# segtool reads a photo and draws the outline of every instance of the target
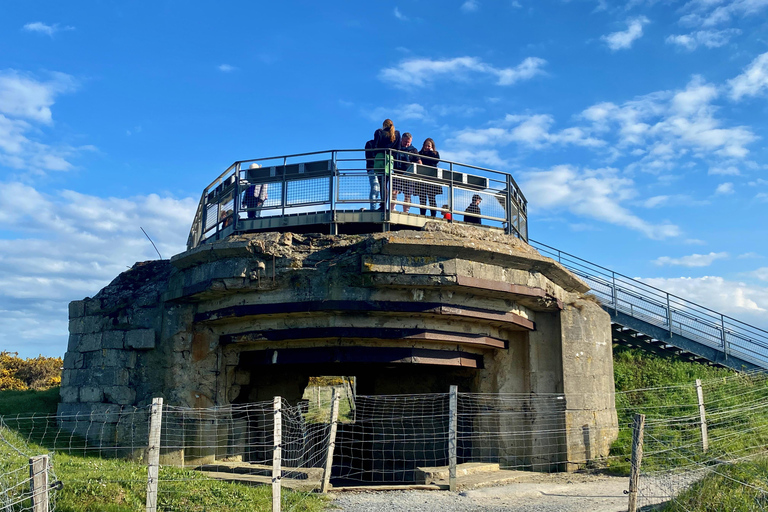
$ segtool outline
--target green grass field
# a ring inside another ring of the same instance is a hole
[[[143,464],[119,459],[104,459],[93,456],[83,456],[53,451],[53,477],[63,483],[63,489],[54,493],[55,509],[60,512],[144,512],[148,469]],[[200,511],[247,512],[272,510],[271,487],[222,482],[210,479],[196,471],[173,467],[161,467],[157,510],[166,511],[195,512]],[[16,478],[25,479],[28,474],[28,456],[50,453],[48,447],[27,440],[40,438],[34,433],[18,433],[0,426],[0,485]],[[55,414],[58,400],[59,387],[43,391],[0,391],[0,415],[5,417]],[[284,511],[316,512],[324,508],[328,500],[318,494],[294,492],[282,489],[282,506]],[[26,509],[30,505],[27,501],[10,508],[4,508],[1,500],[0,507],[3,511],[14,512]],[[29,485],[22,485],[15,492],[24,492]],[[46,424],[44,418],[39,424]]]

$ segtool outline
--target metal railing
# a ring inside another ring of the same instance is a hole
[[[528,242],[543,255],[553,258],[582,279],[592,288],[591,292],[598,298],[606,310],[624,314],[666,330],[670,335],[675,334],[689,339],[722,352],[726,358],[734,356],[764,368],[768,368],[768,331],[761,329],[616,272],[534,240]]]
[[[403,160],[407,154],[387,149],[371,150],[334,150],[238,161],[229,167],[204,190],[190,231],[187,247],[191,249],[210,239],[219,239],[234,233],[280,229],[292,225],[290,221],[303,218],[306,224],[327,224],[330,232],[336,234],[341,223],[360,222],[380,224],[382,230],[389,230],[391,224],[417,226],[425,221],[425,217],[452,222],[463,222],[501,230],[527,241],[527,200],[510,174],[476,166],[443,160],[435,167],[411,163]],[[387,155],[394,164],[394,169],[379,168],[372,153]],[[341,215],[351,212],[368,212],[359,216]],[[471,208],[477,197],[481,199],[479,208]]]

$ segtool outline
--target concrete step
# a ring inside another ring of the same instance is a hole
[[[415,479],[417,483],[424,484],[428,484],[443,480],[447,482],[449,478],[449,469],[447,465],[442,467],[431,467],[417,468],[415,474]],[[479,473],[487,473],[500,471],[499,463],[463,463],[457,465],[457,478],[463,477]]]

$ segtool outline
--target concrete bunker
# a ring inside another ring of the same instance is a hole
[[[322,375],[355,375],[358,394],[374,402],[377,395],[446,393],[450,384],[458,385],[461,392],[521,394],[520,413],[512,420],[499,412],[492,428],[529,431],[534,424],[559,433],[544,440],[522,436],[514,442],[460,445],[460,458],[465,461],[497,460],[500,464],[549,471],[576,468],[572,463],[606,455],[617,432],[609,315],[585,295],[589,288],[570,272],[513,236],[480,228],[428,221],[421,231],[397,231],[358,235],[328,235],[269,232],[236,235],[183,252],[170,260],[137,264],[96,295],[70,304],[70,334],[59,409],[61,414],[90,413],[112,406],[145,405],[158,395],[171,405],[202,408],[252,403],[281,396],[293,403],[299,402],[310,377]],[[189,465],[224,457],[257,458],[264,456],[214,448],[188,451],[180,457]],[[377,463],[374,455],[363,456],[343,447],[336,456],[359,474]],[[399,468],[398,478],[408,480],[419,460]],[[469,428],[481,429],[491,427],[468,415]],[[426,418],[420,428],[439,429],[438,420]],[[216,438],[201,425],[191,436]],[[403,402],[389,402],[393,415]],[[367,435],[349,428],[347,436]]]

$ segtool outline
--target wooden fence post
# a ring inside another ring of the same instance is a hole
[[[638,485],[643,452],[643,437],[644,431],[645,415],[641,414],[636,414],[634,418],[633,429],[633,437],[631,459],[631,469],[629,485],[629,497],[628,512],[636,512],[637,506]]]
[[[449,490],[454,493],[457,489],[457,397],[458,393],[456,385],[451,385],[449,393],[449,420],[448,443],[449,471]]]
[[[150,412],[150,420],[147,455],[148,473],[146,497],[146,512],[156,512],[157,508],[157,501],[159,470],[160,441],[161,435],[162,414],[163,398],[154,398],[152,404]]]
[[[334,386],[332,393],[330,421],[330,431],[327,451],[326,462],[324,468],[323,479],[321,483],[321,493],[327,493],[330,483],[330,478],[331,474],[337,429],[339,406],[339,397],[336,389]]]
[[[49,512],[49,502],[48,463],[48,455],[42,455],[29,458],[30,470],[30,488],[32,504],[31,512]]]
[[[281,397],[274,397],[273,406],[274,415],[273,416],[273,454],[272,477],[272,512],[281,512],[281,491],[282,463],[281,459],[282,453],[281,447],[282,439],[282,425],[281,408],[282,402]]]
[[[695,379],[698,403],[699,409],[703,452],[708,452],[708,433],[705,410],[702,385],[700,379]]]

